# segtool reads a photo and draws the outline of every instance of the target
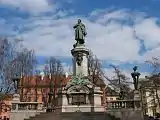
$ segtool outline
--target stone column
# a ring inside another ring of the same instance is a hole
[[[94,105],[97,106],[95,105],[101,106],[102,101],[101,100],[102,95],[103,97],[103,92],[101,91],[99,87],[95,87],[94,92]]]
[[[88,76],[88,61],[89,49],[85,48],[85,46],[77,46],[77,47],[71,50],[71,51],[73,58],[73,75],[83,74],[84,76]],[[80,65],[77,61],[78,56],[81,60],[80,61]]]
[[[64,106],[68,105],[68,100],[66,94],[63,94],[62,97],[62,105]]]

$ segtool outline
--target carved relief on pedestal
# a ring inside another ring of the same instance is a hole
[[[83,53],[82,52],[78,52],[76,56],[76,61],[78,66],[81,66],[83,59]]]

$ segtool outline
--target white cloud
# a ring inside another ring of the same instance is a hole
[[[152,57],[156,57],[159,58],[160,56],[159,52],[160,54],[160,46],[159,46],[154,48],[150,50],[149,50],[141,57],[139,57],[139,61],[150,60],[152,60]]]
[[[136,40],[133,36],[133,29],[128,26],[123,26],[119,24],[115,23],[112,23],[108,25],[104,27],[105,26],[99,25],[93,24],[93,26],[90,25],[90,35],[88,41],[90,42],[89,45],[94,53],[97,55],[102,59],[109,59],[113,60],[126,61],[135,60],[138,55],[138,52],[140,48],[140,44],[138,40]],[[98,29],[99,31],[96,30]],[[100,48],[102,49],[97,49]],[[99,28],[97,27],[99,26]]]
[[[98,23],[106,23],[108,19],[109,20],[123,20],[128,18],[129,17],[131,16],[124,10],[117,10],[119,11],[108,12],[108,11],[99,16],[99,15],[99,13],[95,14],[98,15],[99,17],[97,20]]]
[[[144,13],[136,13],[126,10],[118,10],[106,12],[103,12],[103,10],[98,11],[94,11],[87,17],[83,17],[82,20],[86,25],[87,30],[88,34],[86,38],[86,44],[100,59],[105,60],[111,60],[123,62],[133,62],[134,60],[143,61],[147,58],[153,55],[158,55],[159,48],[158,46],[160,42],[159,27],[157,23],[157,18],[146,18]],[[24,40],[24,45],[35,50],[38,56],[61,56],[66,57],[71,56],[70,51],[74,42],[75,42],[74,37],[74,31],[72,27],[78,21],[76,21],[79,16],[67,16],[67,11],[64,15],[61,12],[48,17],[43,16],[41,17],[33,17],[27,20],[24,20],[24,26],[20,26],[23,32],[17,34],[17,38],[23,36]],[[144,41],[144,45],[147,49],[143,56],[139,54],[141,47],[140,38]],[[127,24],[130,22],[134,23],[134,27]],[[60,14],[61,18],[57,19]],[[96,19],[92,20],[95,15]],[[134,14],[134,19],[133,17]]]
[[[50,3],[49,4],[48,0],[0,0],[0,4],[10,6],[15,8],[18,9],[29,12],[29,13],[38,14],[36,13],[51,11],[52,9],[52,7]],[[56,7],[55,4],[53,7]]]
[[[139,38],[144,40],[144,42],[146,49],[151,49],[157,47],[159,44],[160,46],[160,27],[156,24],[157,22],[157,20],[152,18],[148,18],[150,19],[146,19],[136,24],[135,29],[136,29],[136,33]]]

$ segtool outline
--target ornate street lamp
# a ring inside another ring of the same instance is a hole
[[[53,108],[53,102],[52,104],[53,96],[54,94],[51,92],[49,93],[48,94],[49,97],[47,107],[47,112],[52,112]]]
[[[138,72],[137,71],[138,67],[136,66],[133,67],[133,73],[132,71],[131,75],[133,79],[134,87],[134,108],[140,108],[141,106],[141,102],[140,102],[142,98],[141,99],[140,92],[138,91],[139,77],[141,74]]]
[[[139,66],[134,66],[133,68],[133,72],[131,73],[132,79],[133,77],[134,89],[137,90],[138,90],[139,77],[141,74],[137,71],[138,67]]]
[[[53,85],[53,80],[50,85],[50,92],[48,94],[49,98],[48,99],[47,108],[47,112],[52,112],[53,108],[53,98],[54,94],[53,90],[54,86]]]
[[[18,94],[18,90],[20,81],[20,78],[17,74],[16,76],[12,78],[12,80],[14,84],[15,93]]]

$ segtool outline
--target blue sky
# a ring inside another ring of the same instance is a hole
[[[88,48],[92,50],[95,55],[101,60],[103,61],[104,69],[108,75],[112,76],[112,70],[107,66],[110,64],[115,64],[121,67],[124,72],[129,75],[132,70],[133,65],[139,65],[139,70],[143,76],[147,74],[151,71],[151,68],[144,63],[144,61],[149,60],[153,57],[159,57],[160,49],[160,25],[159,27],[160,19],[159,9],[160,0],[98,0],[77,0],[0,0],[0,36],[7,36],[13,38],[24,38],[23,45],[30,49],[34,49],[39,60],[42,65],[43,59],[49,56],[54,56],[61,59],[66,71],[71,67],[71,57],[70,51],[74,42],[74,31],[72,27],[77,21],[78,18],[81,18],[87,29],[88,35],[86,39],[86,44]],[[41,65],[40,68],[44,68]]]

